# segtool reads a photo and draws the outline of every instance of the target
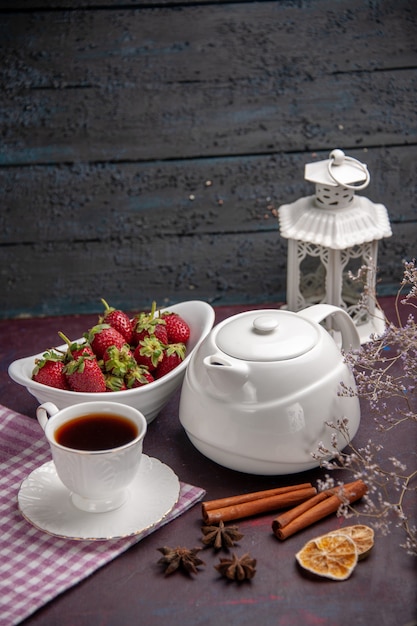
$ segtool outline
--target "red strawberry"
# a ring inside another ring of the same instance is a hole
[[[165,322],[168,336],[168,343],[186,343],[190,336],[190,327],[182,317],[176,313],[168,312],[162,314],[162,318]]]
[[[105,371],[110,374],[123,378],[132,366],[137,364],[128,344],[124,344],[120,349],[113,345],[107,348],[103,355],[103,363]]]
[[[151,311],[148,313],[142,313],[138,314],[134,317],[133,324],[132,344],[137,345],[146,337],[154,335],[159,339],[161,343],[168,344],[168,338],[166,330],[165,321],[158,317],[155,317],[156,303],[153,301]]]
[[[125,339],[126,343],[130,344],[132,339],[133,325],[128,315],[124,311],[110,307],[104,299],[100,299],[105,307],[103,315],[99,317],[99,324],[108,324],[117,330]]]
[[[142,366],[146,366],[151,371],[155,369],[164,356],[164,346],[155,336],[151,336],[145,338],[136,348],[134,352],[134,357],[137,363]]]
[[[68,347],[67,348],[66,361],[68,361],[83,355],[89,355],[93,357],[94,353],[89,344],[82,340],[78,342],[71,342],[62,332],[58,332],[58,334],[62,340],[64,340]]]
[[[64,372],[64,367],[63,356],[52,351],[48,351],[43,354],[42,358],[35,360],[35,367],[32,373],[32,379],[35,381],[51,387],[67,390],[69,389]]]
[[[155,378],[160,378],[168,373],[177,367],[185,358],[186,348],[185,344],[181,343],[175,343],[168,346],[164,352],[164,355],[162,360],[159,364],[155,372]]]
[[[146,338],[154,336],[163,344],[168,344],[168,337],[166,327],[162,323],[158,323],[148,330],[145,329],[139,330],[140,324],[137,325],[137,330],[134,330],[132,338],[132,344],[137,345]]]
[[[81,356],[95,356],[93,351],[91,347],[88,343],[83,344],[79,343],[77,347],[72,349],[71,352],[72,358],[77,358]]]
[[[105,352],[109,347],[115,345],[119,350],[126,343],[125,338],[114,328],[107,324],[98,324],[89,330],[89,331],[84,335],[98,359],[102,359]]]
[[[65,372],[68,385],[72,391],[83,392],[102,392],[106,391],[106,384],[104,375],[98,363],[97,359],[93,356],[85,355],[87,356],[81,356],[68,362],[65,366]]]
[[[150,383],[154,381],[154,378],[147,368],[137,365],[137,366],[129,370],[125,377],[126,385],[128,389],[132,388],[136,388]]]
[[[108,373],[104,373],[105,382],[106,386],[106,391],[110,392],[114,392],[126,390],[127,387],[123,378]]]

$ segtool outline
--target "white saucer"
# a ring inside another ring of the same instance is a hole
[[[169,513],[178,500],[180,489],[179,479],[169,467],[158,460],[143,454],[139,471],[130,488],[130,497],[119,509],[103,513],[90,513],[79,510],[72,503],[69,491],[57,476],[53,461],[48,462],[35,470],[23,481],[18,494],[18,506],[25,519],[38,529],[55,536],[77,540],[98,540],[122,538],[138,534],[159,522]]]

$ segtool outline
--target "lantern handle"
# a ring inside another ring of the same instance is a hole
[[[343,151],[339,149],[335,149],[330,154],[327,166],[329,175],[337,184],[349,189],[357,190],[361,190],[368,186],[370,179],[370,175],[366,165],[357,159],[345,155]],[[351,184],[341,182],[334,174],[334,168],[344,163],[345,162],[349,162],[362,171],[365,176],[365,180],[363,183]]]

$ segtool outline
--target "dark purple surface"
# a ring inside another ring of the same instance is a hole
[[[236,550],[239,555],[248,552],[257,560],[257,574],[250,583],[237,586],[219,578],[214,566],[222,555],[206,549],[200,554],[207,565],[192,579],[178,573],[165,579],[158,563],[160,546],[201,546],[201,513],[198,505],[181,517],[154,533],[90,577],[44,607],[24,623],[32,625],[125,626],[132,624],[163,624],[205,626],[227,624],[277,626],[340,626],[349,625],[410,626],[417,619],[416,572],[417,560],[400,548],[404,538],[402,532],[394,527],[387,538],[376,532],[376,544],[370,556],[359,564],[350,579],[344,582],[312,579],[297,569],[294,554],[311,538],[352,522],[332,516],[281,543],[271,533],[272,513],[236,523],[244,536]],[[290,476],[265,477],[242,474],[219,466],[202,456],[190,443],[178,420],[179,392],[149,427],[143,452],[168,464],[182,480],[207,489],[207,499],[315,480],[325,474],[321,469]],[[55,344],[58,329],[74,339],[79,336],[96,320],[94,315],[1,321],[0,326],[0,403],[34,418],[37,402],[27,391],[9,379],[6,368],[14,359],[38,352]],[[413,467],[416,459],[416,442],[412,429],[405,428],[383,436],[385,457],[399,455]],[[354,443],[361,446],[375,433],[375,427],[366,407],[363,407],[362,422]],[[221,307],[216,310],[216,323],[227,317],[248,307]],[[382,303],[387,313],[392,315],[393,299],[384,299]],[[370,523],[362,516],[358,522]]]

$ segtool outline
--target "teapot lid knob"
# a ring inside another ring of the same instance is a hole
[[[267,333],[273,332],[278,326],[278,322],[277,318],[271,315],[266,314],[261,316],[257,317],[253,320],[253,326],[258,332]]]

